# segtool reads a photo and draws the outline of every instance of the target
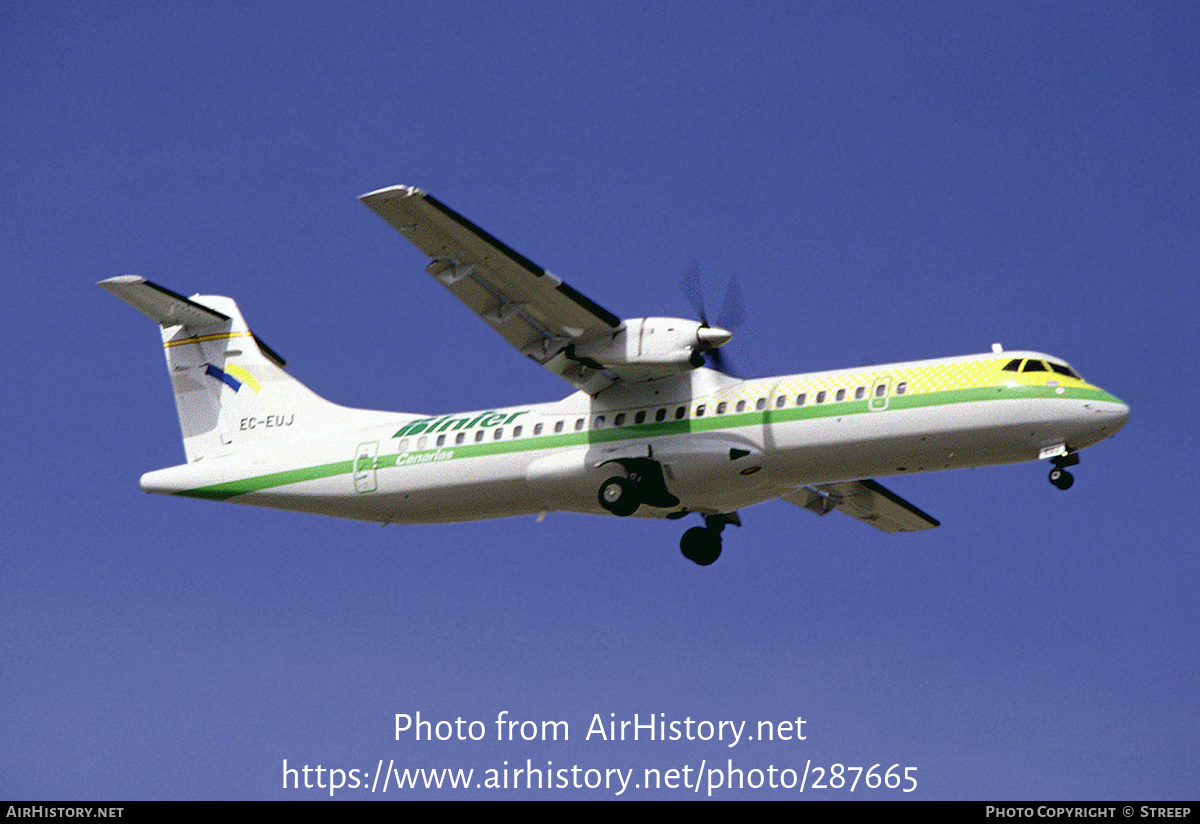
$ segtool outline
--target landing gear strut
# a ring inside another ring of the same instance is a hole
[[[727,524],[741,525],[737,512],[706,516],[705,527],[695,527],[686,531],[681,539],[680,547],[683,556],[701,566],[710,565],[718,559],[721,553],[721,532]]]
[[[1066,471],[1066,467],[1076,465],[1080,462],[1077,453],[1069,452],[1067,454],[1056,457],[1051,462],[1053,466],[1049,474],[1049,481],[1060,490],[1067,490],[1072,486],[1074,479],[1071,473]]]

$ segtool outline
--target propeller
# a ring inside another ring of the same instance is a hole
[[[726,359],[722,357],[720,348],[732,338],[734,330],[745,321],[744,302],[740,283],[736,277],[731,277],[727,286],[724,300],[716,324],[710,323],[705,305],[698,262],[693,260],[685,267],[681,279],[681,287],[702,325],[698,333],[699,344],[693,357],[693,366],[702,366],[706,355],[715,370],[731,375]]]

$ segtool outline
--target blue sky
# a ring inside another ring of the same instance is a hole
[[[634,769],[726,764],[742,769],[893,765],[917,767],[917,798],[1195,798],[1198,757],[1196,418],[1186,381],[1197,372],[1200,15],[1192,4],[482,4],[44,4],[11,4],[0,15],[0,256],[9,343],[29,350],[3,362],[6,489],[0,617],[0,798],[318,798],[327,792],[282,790],[282,763],[346,769],[535,766]],[[750,317],[727,351],[743,375],[766,375],[986,351],[992,342],[1054,353],[1132,406],[1132,421],[1114,438],[1084,452],[1071,492],[1054,490],[1037,463],[906,477],[889,485],[943,522],[936,531],[896,536],[774,502],[744,511],[717,565],[701,570],[678,555],[679,524],[566,515],[458,525],[391,527],[142,494],[138,476],[184,458],[155,325],[92,284],[134,272],[182,293],[228,294],[300,381],[343,405],[433,413],[553,400],[571,388],[520,357],[423,272],[424,258],[354,198],[396,182],[419,185],[621,317],[690,313],[678,277],[693,258],[709,276],[714,306],[727,276],[740,277]],[[593,717],[806,722],[804,742],[584,741]],[[395,713],[486,722],[483,742],[394,740]],[[504,710],[514,719],[568,721],[570,742],[496,742],[494,720]],[[477,791],[482,797],[613,797],[612,790]],[[839,791],[743,790],[716,797],[850,797]],[[681,797],[685,790],[629,790],[631,797]]]

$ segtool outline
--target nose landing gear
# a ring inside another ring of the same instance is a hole
[[[721,553],[722,543],[720,534],[726,524],[742,525],[736,512],[706,516],[704,527],[695,527],[686,531],[681,539],[680,547],[683,556],[701,566],[710,565],[718,559]]]
[[[1077,465],[1079,461],[1078,454],[1074,452],[1069,452],[1054,458],[1051,462],[1053,466],[1049,474],[1049,481],[1060,490],[1066,490],[1070,488],[1074,481],[1073,475],[1066,471],[1066,467]]]

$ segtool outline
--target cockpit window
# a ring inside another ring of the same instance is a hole
[[[1021,361],[1020,357],[1009,361],[1002,369],[1004,371],[1019,372]]]
[[[1048,364],[1054,372],[1074,378],[1078,380],[1083,380],[1075,371],[1065,364],[1060,364],[1053,362],[1048,362]]]
[[[1038,360],[1032,359],[1027,359],[1021,372],[1026,372],[1047,371],[1045,364]]]

